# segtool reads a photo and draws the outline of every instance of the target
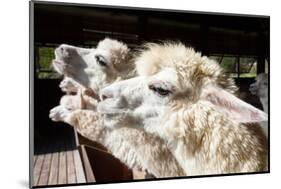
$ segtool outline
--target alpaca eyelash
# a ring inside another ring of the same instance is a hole
[[[171,91],[164,89],[160,87],[156,87],[152,85],[151,86],[150,84],[149,89],[157,93],[162,96],[167,96],[172,93]]]
[[[96,55],[95,58],[99,65],[100,64],[102,66],[106,67],[107,65],[106,61],[104,61],[104,57],[100,55]]]

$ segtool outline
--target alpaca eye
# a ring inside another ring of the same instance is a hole
[[[158,87],[156,87],[152,85],[151,86],[150,84],[149,89],[157,93],[162,96],[166,96],[170,94],[171,92],[171,91]]]
[[[107,66],[107,64],[104,57],[100,55],[96,55],[95,58],[98,64],[105,67]]]

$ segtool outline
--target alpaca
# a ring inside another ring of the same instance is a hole
[[[116,40],[106,38],[99,42],[96,49],[82,48],[64,44],[60,45],[55,51],[55,59],[51,62],[56,71],[64,76],[64,77],[59,86],[64,93],[65,91],[67,95],[63,96],[61,100],[61,105],[69,106],[71,103],[80,102],[75,98],[80,98],[80,94],[76,97],[70,94],[76,94],[79,90],[82,91],[83,95],[87,100],[81,101],[85,103],[89,102],[88,107],[83,110],[92,107],[94,111],[96,102],[88,97],[98,98],[99,89],[117,80],[128,77],[132,71],[132,65],[130,62],[130,57],[129,48],[123,43]]]
[[[268,74],[262,73],[260,75],[259,73],[257,77],[256,78],[256,82],[252,84],[251,84],[249,89],[252,94],[258,96],[263,106],[263,110],[267,113],[268,113]]]
[[[127,127],[123,127],[119,129],[115,129],[113,130],[103,126],[103,119],[99,113],[91,110],[75,110],[73,111],[69,110],[63,106],[58,106],[50,111],[50,116],[53,121],[62,121],[69,124],[71,126],[75,127],[78,132],[85,137],[91,140],[99,143],[106,147],[113,155],[124,163],[130,168],[135,168],[147,171],[158,178],[168,177],[183,176],[185,175],[183,170],[169,150],[164,141],[154,134],[147,133],[142,129]]]
[[[257,77],[256,78],[256,82],[252,84],[251,84],[249,89],[250,91],[253,95],[257,95],[259,97],[261,104],[262,102],[263,109],[267,114],[268,112],[268,74],[262,73],[260,75],[259,73]],[[268,137],[268,121],[263,121],[265,122],[261,122],[261,125],[266,136]]]
[[[51,62],[55,70],[62,75],[64,75],[65,78],[60,85],[63,91],[78,92],[74,89],[84,87],[92,90],[96,94],[98,94],[100,89],[113,82],[130,77],[131,74],[133,74],[133,65],[130,61],[130,56],[129,49],[126,45],[121,42],[107,38],[98,43],[97,48],[81,48],[69,45],[63,44],[56,48],[55,53],[55,59]]]
[[[91,51],[86,49],[77,48],[73,46],[63,45],[56,49],[56,58],[53,62],[55,69],[65,76],[59,87],[69,94],[61,97],[60,105],[52,109],[49,116],[54,121],[63,121],[76,128],[79,133],[89,139],[103,144],[114,156],[118,158],[130,168],[140,168],[145,170],[157,177],[183,176],[184,172],[166,146],[159,137],[147,133],[139,129],[129,128],[130,127],[112,131],[102,126],[102,118],[98,119],[98,113],[95,112],[98,98],[94,95],[87,95],[84,91],[88,89],[98,95],[99,89],[113,82],[130,76],[133,71],[133,66],[128,63],[129,49],[122,43],[109,39],[105,39],[99,43],[96,49]],[[98,54],[100,58],[95,58],[94,62],[90,57],[96,57]],[[106,135],[100,135],[101,129]],[[163,162],[161,161],[164,157],[167,161]],[[78,74],[73,72],[78,69]],[[69,95],[76,92],[76,95]],[[96,65],[91,65],[94,64],[96,60]],[[90,56],[89,53],[94,54]]]
[[[135,59],[136,67],[139,76],[131,79],[116,82],[104,88],[101,92],[102,101],[97,105],[98,112],[102,114],[104,119],[104,125],[112,130],[122,128],[124,124],[137,128],[144,128],[146,132],[155,134],[164,140],[184,171],[186,175],[195,175],[218,174],[263,171],[267,170],[267,141],[260,127],[254,123],[267,120],[267,114],[261,111],[239,99],[233,94],[231,88],[224,87],[222,79],[224,75],[222,70],[216,62],[187,47],[180,43],[165,43],[163,44],[148,44]]]
[[[83,90],[79,88],[74,90],[78,91],[76,95],[65,95],[61,97],[60,102],[60,106],[62,106],[66,108],[71,111],[81,109],[91,110],[96,111],[96,108],[98,103],[97,99],[93,98],[89,93],[88,95],[88,90]]]

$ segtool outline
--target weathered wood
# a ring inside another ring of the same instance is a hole
[[[46,142],[38,143],[38,147],[36,153],[33,157],[33,181],[32,186],[42,186],[62,184],[85,183],[86,179],[83,167],[82,162],[78,149],[76,145],[75,136],[73,132],[69,137],[63,139],[61,138],[54,140]]]
[[[74,144],[75,146],[79,146],[80,144],[78,133],[76,128],[73,128],[74,134]]]
[[[67,178],[66,157],[65,147],[63,146],[64,144],[62,143],[61,149],[59,153],[59,169],[58,180],[58,184],[67,184]]]
[[[85,175],[84,172],[82,165],[81,159],[79,153],[79,151],[78,150],[74,150],[73,152],[74,162],[75,166],[76,174],[77,183],[85,183],[86,181]]]
[[[49,175],[50,171],[50,167],[52,155],[52,153],[47,153],[46,155],[45,153],[44,161],[42,167],[41,173],[39,178],[38,185],[47,185],[48,183]]]
[[[131,170],[130,170],[121,162],[111,154],[105,151],[93,147],[85,146],[86,151],[92,168],[95,176],[96,182],[108,182],[126,180],[132,180],[132,175]]]
[[[98,143],[94,141],[90,140],[87,138],[78,133],[77,134],[78,140],[80,145],[89,146],[100,149],[100,150],[104,151],[108,151],[104,146],[99,143]]]
[[[33,179],[33,183],[34,185],[38,185],[39,178],[41,173],[42,167],[44,160],[44,156],[46,155],[42,154],[41,155],[37,155],[37,160],[35,166],[34,164],[33,175],[34,173]]]
[[[86,152],[85,147],[84,145],[81,145],[79,149],[80,149],[80,152],[84,168],[85,172],[85,174],[87,182],[96,182],[96,181],[93,170],[92,169],[89,159]]]
[[[55,152],[54,154],[53,152],[52,159],[50,169],[50,173],[48,183],[48,185],[54,185],[58,183],[58,179],[59,165],[59,152]]]
[[[74,164],[73,151],[68,151],[66,152],[67,166],[67,182],[68,184],[72,183],[76,183],[76,173]]]
[[[33,159],[33,166],[35,166],[38,156],[35,156],[34,154]]]

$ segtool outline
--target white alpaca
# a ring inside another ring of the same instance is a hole
[[[94,93],[98,94],[101,88],[102,88],[109,84],[122,79],[129,78],[133,73],[133,65],[130,61],[130,57],[129,48],[124,44],[118,41],[106,38],[98,43],[97,48],[81,48],[69,45],[64,44],[59,46],[55,51],[55,58],[52,63],[53,66],[57,72],[65,76],[67,78],[60,85],[63,91],[77,92],[75,88],[83,87],[92,89]]]
[[[253,95],[257,95],[259,97],[261,104],[262,102],[263,109],[267,114],[268,112],[268,74],[262,73],[260,75],[259,73],[257,77],[256,78],[256,82],[252,84],[251,84],[249,89],[250,91]],[[267,137],[268,135],[268,121],[265,121],[261,123],[261,125]]]
[[[250,85],[250,89],[249,89],[252,94],[258,96],[263,106],[263,110],[267,113],[268,113],[268,74],[262,73],[260,75],[259,73],[257,77],[256,78],[256,82]]]
[[[67,107],[72,106],[77,107],[78,102],[80,108],[80,101],[84,103],[83,109],[91,109],[92,106],[94,111],[96,102],[92,99],[92,101],[89,97],[99,98],[98,95],[100,89],[109,84],[117,80],[120,80],[129,77],[133,73],[132,64],[130,61],[129,47],[121,42],[107,38],[98,43],[97,48],[81,48],[64,44],[59,46],[55,51],[55,58],[52,63],[52,64],[56,71],[65,76],[59,86],[63,92],[67,92],[67,95],[63,96],[60,104]],[[78,100],[82,95],[74,96],[70,94],[76,94],[79,90],[87,100]],[[72,102],[75,105],[71,105]]]
[[[70,125],[75,127],[80,134],[91,140],[98,142],[104,146],[116,157],[124,163],[130,168],[136,168],[146,170],[157,178],[166,177],[183,176],[185,173],[167,147],[167,145],[157,136],[153,134],[147,133],[142,129],[124,127],[112,130],[104,126],[103,119],[100,114],[91,110],[79,110],[71,111],[63,106],[58,106],[50,111],[50,116],[53,121],[62,121]]]
[[[98,103],[97,99],[94,98],[86,92],[89,90],[85,90],[83,91],[79,88],[75,90],[78,90],[76,95],[63,95],[60,101],[60,106],[62,106],[69,110],[70,111],[81,109],[91,110],[95,111]]]
[[[242,101],[229,92],[231,87],[226,90],[224,86],[222,70],[217,63],[181,44],[168,43],[162,45],[148,44],[147,49],[143,50],[136,59],[136,67],[139,77],[114,83],[100,91],[104,101],[100,102],[97,110],[104,115],[104,125],[113,129],[119,129],[124,125],[131,125],[137,128],[143,128],[148,132],[159,136],[166,142],[170,150],[184,170],[186,175],[198,175],[263,171],[267,169],[267,140],[259,126],[244,124],[260,122],[267,119],[267,114]]]
[[[62,97],[60,105],[54,108],[50,112],[50,118],[54,121],[63,121],[77,128],[78,132],[91,140],[101,143],[111,151],[113,155],[117,157],[131,168],[138,168],[145,169],[157,177],[181,176],[185,174],[167,147],[159,137],[146,133],[142,130],[131,128],[124,128],[112,131],[104,126],[103,128],[102,117],[98,119],[99,115],[95,111],[97,101],[82,91],[90,88],[96,95],[101,88],[115,81],[130,77],[134,73],[133,66],[129,61],[129,50],[124,44],[113,40],[107,39],[100,42],[95,50],[88,50],[66,45],[61,45],[56,51],[56,58],[53,62],[55,69],[60,73],[66,75],[60,86],[63,90],[69,93],[78,91],[78,95],[66,95]],[[163,158],[169,161],[162,161]],[[76,69],[78,73],[73,73]],[[81,109],[89,109],[87,110],[79,110]]]

